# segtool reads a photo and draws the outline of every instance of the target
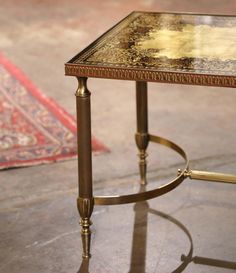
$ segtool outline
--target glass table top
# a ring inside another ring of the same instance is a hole
[[[218,84],[227,86],[226,79],[228,79],[230,87],[236,85],[236,17],[232,16],[186,14],[164,13],[140,12],[133,12],[114,27],[99,38],[93,43],[66,64],[68,75],[73,74],[70,68],[74,67],[74,71],[87,67],[88,77],[93,68],[93,76],[98,77],[137,79],[141,74],[145,76],[145,70],[147,80],[162,81],[161,76],[154,77],[153,73],[165,75],[163,81],[170,82],[166,73],[169,72],[169,77],[173,77],[173,73],[177,75],[182,74],[183,77],[189,74],[196,75],[216,76],[222,82]],[[203,85],[216,85],[209,77]],[[193,84],[203,84],[196,81]],[[223,76],[226,76],[222,83]],[[116,69],[116,73],[111,69]],[[124,70],[131,71],[125,73]]]

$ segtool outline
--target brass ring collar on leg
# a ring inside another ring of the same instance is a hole
[[[149,134],[149,141],[157,143],[167,147],[177,152],[185,161],[185,166],[183,170],[179,172],[177,177],[173,180],[155,189],[144,192],[133,194],[126,195],[104,196],[96,196],[94,197],[94,201],[95,205],[112,205],[132,203],[148,200],[162,195],[172,190],[182,183],[182,182],[186,177],[185,173],[188,171],[189,162],[186,154],[184,150],[176,144],[171,141],[161,137],[152,135]]]

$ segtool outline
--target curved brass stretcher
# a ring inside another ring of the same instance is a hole
[[[176,178],[169,182],[155,189],[139,193],[132,194],[126,195],[104,196],[94,196],[94,205],[117,205],[122,204],[133,203],[148,200],[165,194],[172,190],[182,183],[187,177],[193,180],[201,180],[213,182],[230,183],[236,184],[236,175],[226,174],[222,173],[210,172],[195,170],[189,170],[189,161],[187,155],[183,149],[179,146],[173,142],[167,139],[157,136],[148,134],[148,140],[155,143],[160,144],[169,148],[173,150],[179,154],[185,161],[185,165],[183,170],[178,169],[178,174]]]
[[[95,196],[94,199],[95,205],[111,205],[122,204],[133,203],[143,201],[157,197],[167,193],[168,192],[172,190],[182,183],[183,181],[186,177],[185,173],[187,172],[189,163],[187,156],[183,149],[173,142],[164,138],[157,136],[152,135],[148,135],[148,140],[152,142],[160,144],[169,148],[173,150],[179,154],[185,161],[185,166],[183,170],[179,172],[177,177],[173,180],[166,184],[159,187],[159,188],[139,193],[127,195],[111,196]]]

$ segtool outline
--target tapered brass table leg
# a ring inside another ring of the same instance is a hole
[[[87,78],[78,78],[78,88],[76,92],[77,125],[78,158],[79,181],[79,195],[77,200],[77,204],[79,212],[81,217],[80,224],[82,228],[81,232],[83,248],[83,258],[90,258],[90,246],[91,234],[90,227],[91,223],[90,218],[93,210],[94,202],[93,198],[92,179],[92,167],[91,144],[91,124],[90,101],[90,93],[86,86]]]
[[[141,180],[140,183],[142,184],[146,184],[147,182],[146,175],[147,163],[146,159],[147,155],[146,151],[148,144],[149,140],[148,131],[148,109],[147,88],[147,82],[141,82],[137,81],[136,84],[136,108],[137,114],[136,112],[137,118],[137,132],[135,136],[137,146],[139,150],[139,164],[140,176]]]

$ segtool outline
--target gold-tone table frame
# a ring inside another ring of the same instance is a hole
[[[160,82],[210,86],[229,87],[236,87],[236,75],[219,75],[191,73],[167,71],[161,71],[153,69],[126,68],[117,66],[115,67],[107,67],[102,64],[98,65],[88,65],[76,61],[88,51],[94,50],[104,39],[107,34],[115,34],[127,21],[132,19],[140,13],[134,12],[124,19],[98,39],[87,48],[72,59],[65,67],[66,75],[76,76],[78,80],[78,88],[76,92],[77,118],[78,161],[79,179],[78,183],[79,189],[79,195],[77,201],[78,208],[81,218],[80,222],[83,247],[83,258],[90,258],[90,248],[91,232],[90,227],[91,223],[90,219],[92,214],[94,205],[112,205],[132,203],[146,200],[160,196],[172,190],[182,183],[186,178],[209,181],[229,183],[236,183],[236,176],[227,174],[209,172],[193,170],[189,170],[189,162],[186,154],[183,149],[173,142],[164,138],[150,134],[148,127],[148,97],[147,82],[151,81]],[[139,160],[140,182],[144,186],[147,182],[146,175],[147,171],[146,152],[149,142],[153,142],[167,147],[178,153],[185,161],[184,169],[176,171],[177,175],[175,179],[164,185],[156,189],[128,195],[116,196],[93,196],[92,173],[91,127],[90,92],[87,87],[87,77],[95,77],[99,78],[131,80],[136,81],[136,99],[137,131],[135,135],[136,144],[139,151]]]

